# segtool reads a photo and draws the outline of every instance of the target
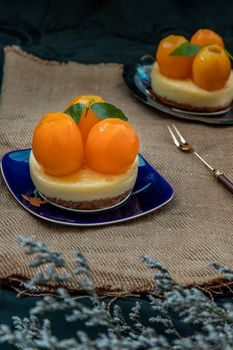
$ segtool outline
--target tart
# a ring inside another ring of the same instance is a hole
[[[178,109],[196,112],[215,112],[227,109],[232,105],[233,95],[233,73],[231,69],[231,62],[225,49],[223,40],[218,34],[208,29],[200,29],[194,34],[189,42],[186,38],[181,36],[171,35],[161,40],[156,53],[156,59],[151,71],[151,85],[152,91],[156,98],[164,104]]]
[[[94,96],[87,96],[86,100],[82,95],[82,99],[75,99],[75,108],[68,107],[66,113],[60,112],[50,112],[43,117],[34,130],[32,146],[29,162],[31,178],[38,191],[50,202],[66,208],[84,210],[97,210],[115,206],[129,196],[135,184],[138,171],[138,156],[139,140],[132,126],[127,122],[117,117],[126,118],[120,110],[109,104],[104,103],[101,98]],[[106,112],[116,113],[116,118],[99,118],[98,113],[105,116]],[[75,113],[74,119],[72,113]]]
[[[223,110],[231,106],[233,98],[233,75],[232,70],[224,87],[220,89],[209,91],[201,88],[194,83],[192,79],[172,79],[167,77],[161,73],[157,62],[155,62],[152,68],[151,75],[151,84],[152,90],[156,98],[166,105],[176,108],[184,110],[200,112],[213,112]]]
[[[68,208],[84,210],[90,210],[101,209],[113,206],[121,202],[128,197],[134,187],[136,181],[138,170],[138,158],[136,157],[135,161],[127,171],[121,174],[113,175],[99,173],[90,168],[87,164],[83,164],[79,170],[69,175],[60,177],[53,176],[46,173],[36,160],[31,150],[29,162],[30,166],[30,172],[33,183],[42,195],[49,201]]]

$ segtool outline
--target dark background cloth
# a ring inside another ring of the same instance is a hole
[[[228,49],[233,51],[233,2],[228,0],[138,0],[28,0],[0,0],[0,46],[15,44],[20,45],[26,50],[46,59],[53,59],[65,61],[74,60],[85,63],[113,62],[126,63],[132,63],[146,53],[154,54],[156,45],[161,38],[169,34],[181,34],[190,37],[196,29],[205,27],[213,29],[223,36]]]
[[[188,38],[199,28],[207,27],[216,31],[223,36],[228,50],[233,53],[233,1],[227,0],[106,0],[0,0],[0,69],[3,62],[3,47],[7,45],[19,45],[26,51],[48,60],[57,60],[66,62],[70,60],[86,63],[114,62],[121,63],[132,63],[137,61],[145,54],[155,54],[156,46],[161,38],[172,33],[184,35]]]
[[[24,297],[16,298],[15,293],[9,290],[3,290],[0,297],[0,324],[7,324],[12,325],[12,317],[16,315],[22,318],[28,317],[28,310],[34,306],[36,301],[42,298],[37,297]],[[78,330],[87,332],[91,339],[95,339],[100,332],[106,333],[106,328],[102,327],[86,327],[83,321],[70,322],[69,324],[66,323],[64,317],[65,315],[63,311],[56,311],[45,316],[51,321],[52,326],[52,330],[58,339],[66,339],[74,336]],[[141,305],[141,318],[145,326],[149,326],[148,318],[155,316],[147,300],[139,299],[131,297],[127,298],[120,298],[113,302],[110,310],[113,310],[113,305],[117,305],[122,309],[124,317],[131,326],[133,325],[129,318],[129,313],[137,300]],[[191,335],[193,330],[190,326],[179,321],[177,315],[171,313],[171,317],[175,322],[178,331],[185,336]],[[84,306],[91,307],[91,302],[89,297],[83,297],[79,300]],[[0,350],[11,350],[15,349],[13,346],[5,344],[0,345]],[[165,331],[164,333],[162,324],[160,327],[155,327],[158,333],[166,336]],[[106,303],[110,303],[111,299],[106,297],[101,300]],[[219,304],[221,307],[221,300],[219,300]],[[171,339],[173,337],[167,337]]]
[[[36,301],[42,298],[38,297],[24,297],[16,298],[15,293],[12,291],[6,289],[1,291],[0,302],[0,324],[7,324],[12,325],[12,317],[16,315],[22,318],[28,317],[28,310],[35,306]],[[69,324],[66,323],[64,318],[65,314],[63,311],[56,311],[45,316],[51,321],[53,334],[59,339],[66,339],[75,336],[77,330],[85,331],[91,339],[95,339],[99,333],[106,333],[106,328],[102,327],[86,327],[83,321],[70,322]],[[110,310],[112,311],[114,305],[118,305],[121,309],[123,313],[123,316],[131,327],[134,324],[130,321],[129,316],[131,309],[138,300],[141,306],[140,314],[143,325],[153,327],[153,324],[147,322],[149,318],[160,314],[158,313],[154,313],[151,308],[148,300],[144,298],[139,299],[134,297],[129,297],[125,298],[119,298],[111,304]],[[193,326],[181,322],[177,314],[176,314],[171,311],[170,316],[179,334],[185,337],[193,335]],[[171,335],[167,335],[163,330],[163,324],[155,326],[157,333],[167,337],[167,339],[171,341],[174,337]],[[91,300],[87,297],[82,297],[79,302],[87,307],[91,307]],[[13,346],[5,344],[0,345],[0,350],[15,350]],[[218,306],[223,307],[223,303],[227,300],[223,298],[218,298],[217,302]],[[100,299],[107,304],[112,301],[108,296]]]
[[[28,52],[45,59],[64,61],[72,60],[84,63],[114,62],[123,63],[135,63],[143,54],[150,54],[154,55],[156,46],[161,38],[172,33],[184,35],[188,38],[199,28],[211,28],[223,36],[228,50],[233,52],[233,1],[221,0],[140,0],[68,0],[64,1],[54,0],[0,0],[0,80],[3,63],[3,47],[9,45],[18,45]],[[36,300],[32,297],[16,298],[15,292],[2,289],[0,296],[0,323],[10,323],[12,315],[27,316],[28,310]],[[62,320],[63,314],[55,315],[51,317],[55,323],[56,333],[68,338],[74,330],[74,326],[64,327]],[[127,314],[135,299],[130,298],[117,301]],[[141,299],[143,318],[146,324],[150,312],[147,301]],[[187,326],[181,325],[177,321],[181,333],[187,334],[191,331]],[[6,350],[12,348],[5,345],[0,345],[0,349]],[[90,335],[96,334],[97,330],[89,330]],[[26,236],[26,231],[18,233]],[[89,303],[84,298],[83,303]],[[77,326],[83,329],[83,324]]]

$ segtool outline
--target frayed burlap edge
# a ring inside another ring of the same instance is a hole
[[[60,66],[65,66],[69,64],[75,64],[75,65],[79,62],[75,61],[69,60],[66,62],[62,62],[54,60],[47,60],[43,58],[38,57],[31,53],[29,53],[25,51],[20,47],[16,45],[11,45],[13,46],[8,46],[4,47],[4,53],[12,52],[17,54],[24,58],[35,62],[43,65]],[[98,63],[98,66],[103,66],[111,68],[117,65],[118,66],[120,65],[117,63]],[[88,65],[92,65],[92,63],[80,63],[78,64]]]
[[[66,288],[65,284],[62,285],[60,284],[56,286],[46,284],[45,286],[38,286],[37,290],[33,291],[27,290],[24,285],[27,280],[22,276],[11,276],[7,278],[0,279],[0,286],[2,286],[14,290],[19,295],[36,296],[55,295],[58,287]],[[210,283],[206,283],[202,285],[198,285],[194,284],[185,286],[182,288],[196,288],[200,290],[207,295],[212,299],[216,297],[229,296],[233,296],[233,281],[229,281],[223,278],[219,277]],[[163,299],[163,296],[158,293],[153,289],[149,290],[146,287],[144,291],[143,290],[131,292],[125,292],[107,291],[100,288],[96,288],[97,294],[101,297],[106,296],[114,298],[139,297],[145,297],[150,294],[158,297]],[[78,293],[79,296],[86,296],[87,294],[85,290],[81,289],[77,290],[76,288],[68,287],[69,292],[74,295]]]

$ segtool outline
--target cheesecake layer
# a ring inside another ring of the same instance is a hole
[[[85,164],[78,171],[67,176],[57,177],[46,174],[43,169],[38,163],[35,158],[32,151],[31,152],[29,162],[32,181],[38,190],[47,197],[51,199],[74,202],[87,202],[114,198],[130,192],[133,188],[136,181],[138,169],[138,156],[135,160],[131,167],[125,173],[117,175],[107,175],[96,172],[90,168]]]
[[[216,111],[228,107],[232,104],[233,96],[233,74],[232,70],[228,80],[223,88],[218,90],[210,91],[202,89],[195,84],[191,79],[187,79],[181,80],[168,78],[160,73],[159,67],[157,62],[155,62],[152,68],[151,75],[151,86],[154,93],[163,103],[171,105],[178,108],[190,110]]]

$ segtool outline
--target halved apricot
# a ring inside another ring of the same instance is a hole
[[[108,118],[96,124],[91,130],[87,139],[85,151],[88,164],[95,171],[106,174],[118,174],[123,173],[128,170],[135,160],[139,147],[139,140],[137,135],[131,125],[117,118]]]
[[[90,109],[84,109],[82,113],[81,118],[77,124],[81,133],[83,141],[84,145],[85,144],[89,133],[93,126],[100,121],[99,117]],[[104,102],[104,101],[100,96],[84,95],[80,95],[75,98],[71,101],[67,107],[67,109],[71,106],[77,103],[80,103],[85,105],[86,106],[92,106],[90,105],[96,102]]]
[[[210,91],[219,89],[223,88],[230,75],[231,71],[231,64],[230,60],[228,56],[223,48],[217,45],[209,45],[201,48],[201,49],[195,57],[193,63],[193,80],[195,84],[202,88]]]
[[[158,63],[159,67],[161,73],[167,77],[175,79],[184,79],[191,78],[193,57],[191,56],[171,56],[170,54],[178,47],[182,44],[189,42],[184,36],[170,35],[160,41],[156,54],[156,59]]]
[[[52,112],[46,114],[41,120],[34,130],[32,145],[33,153],[37,161],[44,169],[46,173],[55,176],[62,176],[70,174],[79,169],[82,163],[84,154],[82,138],[78,127],[72,118],[66,114],[61,112]]]
[[[196,31],[191,38],[190,42],[193,44],[195,44],[201,46],[207,45],[214,44],[221,46],[223,49],[224,47],[224,43],[222,37],[218,34],[212,30],[208,29],[200,29]]]

